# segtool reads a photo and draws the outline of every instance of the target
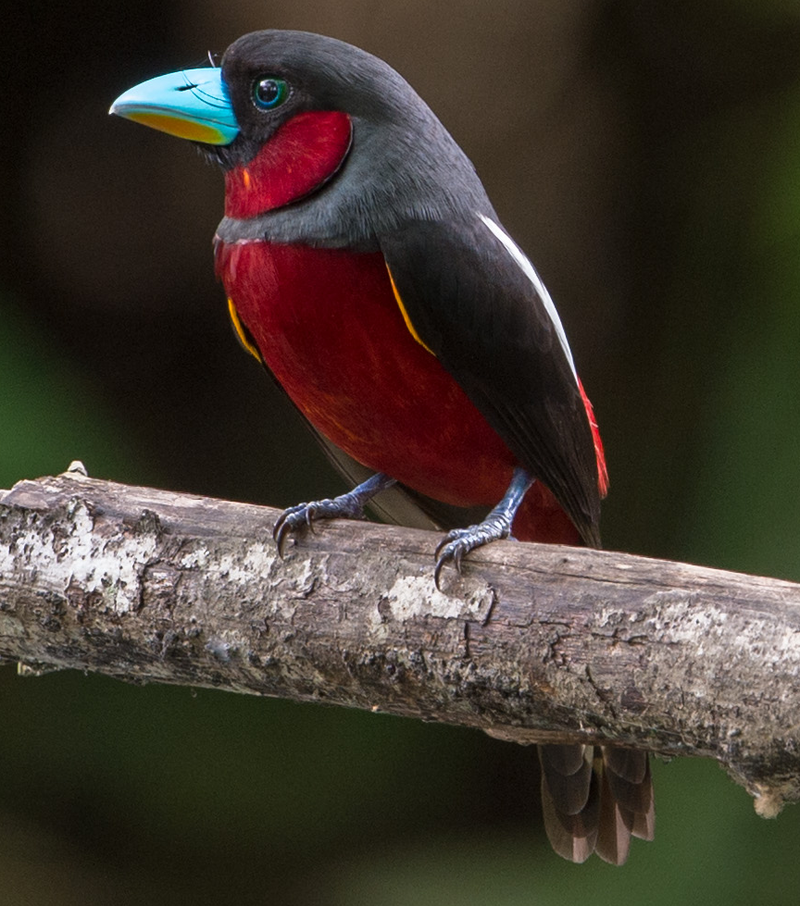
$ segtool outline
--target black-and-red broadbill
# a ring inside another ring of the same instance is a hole
[[[469,159],[426,104],[397,72],[378,58],[340,41],[309,33],[269,30],[245,35],[228,48],[219,67],[186,70],[150,80],[121,95],[111,112],[198,143],[224,169],[226,211],[215,236],[216,270],[226,290],[231,318],[243,345],[266,366],[316,432],[339,468],[358,487],[341,497],[289,508],[275,526],[278,545],[313,519],[360,515],[368,500],[383,517],[400,523],[450,529],[436,553],[435,580],[449,561],[457,567],[472,548],[513,533],[517,539],[598,546],[600,501],[608,486],[600,435],[555,306],[532,264],[502,226]],[[622,747],[540,746],[544,814],[549,838],[560,855],[581,862],[594,852],[614,864],[626,861],[631,835],[651,840],[655,823],[648,754]],[[474,525],[453,527],[466,506],[492,510]]]

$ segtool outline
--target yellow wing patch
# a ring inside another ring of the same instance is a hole
[[[387,270],[394,295],[404,321],[414,340],[418,343],[431,354],[435,356],[435,353],[423,342],[413,325],[403,303],[387,263]]]
[[[228,297],[228,309],[231,322],[237,338],[244,349],[261,363],[263,364],[263,359],[250,334],[241,322],[232,299]]]

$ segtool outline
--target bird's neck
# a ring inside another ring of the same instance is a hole
[[[297,115],[283,124],[250,161],[232,168],[225,173],[226,194],[225,201],[225,213],[227,217],[242,219],[253,217],[297,201],[322,187],[341,167],[348,153],[352,138],[352,122],[347,114],[335,111],[308,111]]]

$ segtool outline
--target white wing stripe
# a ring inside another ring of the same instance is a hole
[[[570,367],[577,382],[577,375],[573,358],[565,332],[554,303],[550,295],[532,264],[519,247],[497,223],[483,214],[477,215],[502,244],[533,285],[543,304],[545,309],[551,320]]]

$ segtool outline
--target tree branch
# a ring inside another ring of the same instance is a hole
[[[0,659],[22,662],[35,671],[69,668],[95,671],[127,680],[174,683],[342,705],[473,727],[517,743],[568,741],[613,742],[667,754],[715,757],[754,797],[760,814],[775,815],[783,803],[800,797],[800,585],[612,552],[499,542],[469,556],[462,579],[448,569],[443,594],[434,588],[432,551],[437,537],[423,531],[341,521],[315,527],[279,558],[270,536],[275,510],[94,480],[75,470],[58,477],[23,482],[0,494]]]

